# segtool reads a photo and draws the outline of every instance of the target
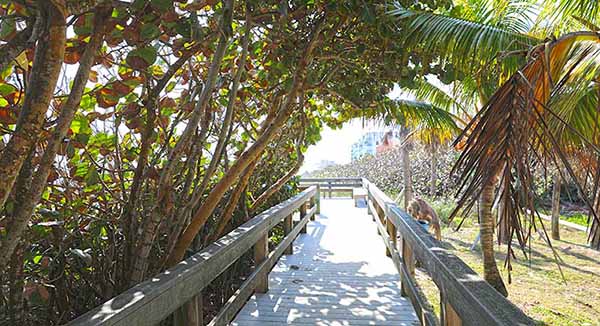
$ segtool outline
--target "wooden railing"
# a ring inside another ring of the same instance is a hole
[[[361,178],[302,178],[300,181],[300,187],[317,186],[320,193],[322,193],[325,198],[327,195],[331,199],[334,192],[345,193],[349,192],[350,193],[356,188],[360,188],[363,186]]]
[[[180,263],[176,266],[132,288],[71,322],[70,325],[154,325],[174,314],[175,325],[203,326],[202,315],[202,290],[244,254],[253,247],[256,266],[253,272],[208,325],[227,325],[254,292],[263,293],[268,291],[268,275],[282,254],[291,254],[293,250],[293,242],[299,233],[305,233],[309,219],[314,219],[317,210],[316,203],[319,195],[316,187],[309,187],[300,194],[265,211],[239,227],[206,248]],[[268,248],[268,234],[273,227],[283,222],[285,237],[271,253]],[[294,225],[293,213],[299,209],[300,220]]]
[[[402,294],[410,298],[422,325],[442,325],[446,326],[469,325],[531,325],[535,323],[517,307],[500,294],[459,258],[441,247],[439,242],[420,226],[418,222],[400,208],[388,196],[367,180],[363,178],[363,185],[368,191],[368,210],[377,224],[378,230],[386,246],[386,253],[393,261],[401,276]],[[429,309],[430,305],[419,293],[415,277],[415,261],[420,263],[421,267],[427,272],[439,289],[440,295],[441,313],[439,318]]]

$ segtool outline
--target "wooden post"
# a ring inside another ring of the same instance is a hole
[[[402,238],[402,254],[403,262],[406,267],[409,275],[405,276],[414,279],[415,271],[415,263],[412,250],[410,246],[406,240]],[[408,296],[408,287],[406,284],[407,280],[402,279],[401,286],[401,294],[404,296]],[[403,277],[403,272],[402,275]]]
[[[285,236],[289,235],[293,228],[293,218],[292,220],[293,215],[291,214],[284,219],[284,224],[283,224]],[[285,249],[284,254],[287,255],[292,255],[293,253],[293,242]]]
[[[462,326],[462,321],[460,317],[449,302],[444,294],[442,290],[440,290],[440,324],[443,326]]]
[[[369,190],[367,188],[367,193],[365,201],[366,201],[367,209],[367,211],[368,215],[372,215],[372,214],[369,203],[370,201],[370,197],[371,195]]]
[[[202,295],[202,293],[200,293],[181,307],[175,311],[174,318],[174,326],[200,326],[204,325],[203,320]]]
[[[300,207],[300,220],[302,220],[306,215],[307,210],[306,206],[307,204],[305,201]],[[301,230],[300,233],[307,233],[307,228],[306,223]]]
[[[386,218],[385,214],[383,210],[376,201],[374,201],[374,205],[381,223],[384,227],[386,224]],[[381,234],[378,227],[377,231],[379,236]],[[387,251],[387,246],[386,248],[386,253]]]
[[[315,196],[311,197],[309,201],[310,203],[310,208],[314,207],[315,205],[315,197],[313,197]],[[315,219],[316,214],[317,213],[313,214],[310,218],[311,221],[314,221]]]
[[[257,266],[264,261],[265,261],[268,256],[268,232],[264,232],[266,233],[258,240],[254,246],[254,251],[255,265]],[[258,293],[264,293],[268,292],[268,270],[265,270],[264,274],[259,276],[260,279],[256,287],[255,292]]]
[[[321,210],[320,198],[321,192],[320,186],[321,185],[317,184],[316,201],[316,214],[320,214]]]
[[[397,242],[397,233],[395,225],[394,225],[390,219],[386,217],[386,225],[387,231],[394,248],[396,248]],[[386,255],[391,258],[391,253],[388,247],[386,245]]]

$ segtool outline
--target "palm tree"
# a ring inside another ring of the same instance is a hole
[[[482,107],[455,142],[463,151],[453,171],[461,170],[461,186],[458,205],[451,217],[471,208],[477,199],[481,197],[481,232],[485,279],[499,291],[506,294],[506,289],[498,272],[493,253],[493,218],[491,212],[494,188],[498,179],[500,191],[498,195],[504,207],[500,220],[509,221],[508,232],[511,238],[516,237],[523,249],[528,238],[528,231],[542,221],[536,214],[534,204],[535,194],[532,188],[532,168],[550,163],[563,164],[571,178],[575,177],[567,153],[575,144],[597,153],[597,138],[580,133],[583,124],[574,124],[560,117],[577,110],[580,106],[554,107],[554,98],[595,80],[597,69],[597,33],[577,32],[565,35],[557,40],[550,39],[545,42],[535,36],[544,29],[529,19],[535,12],[534,4],[512,1],[471,1],[460,17],[455,17],[407,9],[397,4],[391,14],[398,16],[401,28],[407,29],[405,42],[417,43],[439,55],[441,62],[448,63],[470,75],[476,81]],[[564,15],[568,10],[599,7],[586,4],[590,1],[576,1],[570,0],[557,5]],[[561,130],[568,130],[576,141],[565,142]],[[507,263],[509,271],[512,248],[509,241]],[[595,217],[594,209],[587,198],[588,205]],[[526,216],[527,227],[519,217]],[[563,128],[548,128],[553,124]],[[598,172],[593,170],[593,180]]]

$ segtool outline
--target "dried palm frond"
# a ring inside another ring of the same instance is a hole
[[[600,39],[596,33],[581,32],[566,35],[558,40],[540,45],[530,52],[527,64],[519,70],[501,87],[494,94],[456,140],[455,145],[460,144],[464,149],[452,172],[461,171],[457,206],[450,216],[451,220],[462,212],[470,210],[486,185],[493,184],[499,179],[499,196],[505,208],[500,219],[508,219],[511,239],[516,237],[525,255],[525,245],[538,226],[544,227],[535,209],[536,197],[533,170],[551,164],[563,166],[583,195],[583,187],[574,170],[573,148],[585,149],[593,156],[599,155],[598,142],[598,133],[586,129],[592,124],[597,124],[597,113],[589,114],[590,108],[582,109],[577,105],[565,106],[563,95],[586,93],[579,90],[598,79],[600,68],[598,57],[600,49]],[[595,219],[599,221],[593,203],[593,196],[583,197]],[[592,180],[599,180],[599,170],[589,170]],[[509,241],[507,260],[509,271],[512,249]],[[598,182],[594,183],[591,193],[597,194]],[[582,118],[585,122],[578,123]]]

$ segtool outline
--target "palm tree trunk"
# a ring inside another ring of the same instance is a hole
[[[592,215],[592,224],[590,230],[590,237],[589,235],[590,246],[592,249],[600,251],[600,224]],[[597,194],[596,197],[594,205],[596,212],[598,212],[600,207],[600,194]]]
[[[498,231],[498,242],[506,244],[510,241],[509,226],[509,220],[505,216],[505,204],[504,199],[500,199],[498,203],[497,215]]]
[[[431,146],[431,164],[430,185],[430,195],[433,197],[437,196],[436,195],[437,174],[438,152],[438,146],[437,142],[434,141]]]
[[[404,146],[402,146],[402,161],[404,188],[404,209],[406,210],[413,196],[412,178],[410,160],[410,150],[411,144],[409,140],[406,140]],[[408,128],[402,126],[401,132],[402,138],[406,137],[409,133]]]
[[[494,254],[494,228],[495,220],[492,211],[495,183],[495,178],[491,179],[483,187],[480,199],[480,214],[481,220],[480,224],[481,236],[481,244],[483,256],[484,272],[484,279],[493,287],[504,296],[508,296],[508,293],[497,267]]]
[[[553,184],[552,201],[552,215],[551,219],[552,239],[556,240],[560,240],[559,228],[560,206],[561,181],[560,175],[557,171],[554,176]]]

